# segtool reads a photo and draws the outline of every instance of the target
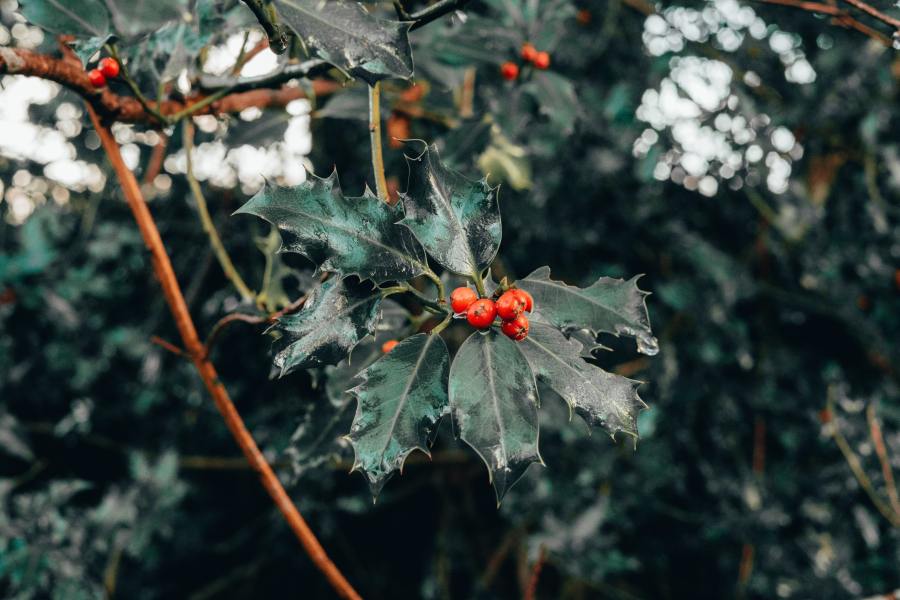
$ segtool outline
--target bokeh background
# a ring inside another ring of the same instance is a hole
[[[466,11],[412,33],[418,88],[388,84],[384,115],[390,135],[436,141],[450,165],[474,178],[489,173],[499,184],[505,238],[494,274],[516,277],[546,263],[558,278],[584,286],[600,275],[628,277],[639,272],[661,351],[654,357],[639,355],[632,340],[609,338],[602,365],[645,382],[638,448],[570,423],[561,403],[542,406],[541,448],[547,467],[533,466],[498,508],[483,464],[442,426],[431,463],[416,455],[373,504],[363,477],[346,474],[353,454],[341,440],[354,410],[341,391],[352,373],[340,368],[270,380],[270,339],[257,327],[238,323],[222,333],[212,358],[249,426],[332,557],[366,598],[520,598],[544,552],[537,598],[900,598],[900,504],[890,468],[900,471],[900,121],[897,108],[900,56],[887,35],[887,44],[805,10],[738,0],[648,3],[641,0],[472,1]],[[331,598],[333,593],[305,556],[243,460],[189,363],[151,341],[178,339],[142,243],[78,97],[47,81],[3,74],[0,110],[0,596],[11,598]],[[267,264],[276,272],[265,288],[274,307],[298,296],[313,283],[309,264],[299,257],[273,255],[278,244],[261,221],[229,215],[269,178],[288,183],[337,167],[345,191],[360,193],[369,176],[365,86],[351,84],[325,97],[225,118],[198,117],[196,168],[226,245],[251,287],[260,288]],[[179,133],[119,125],[114,130],[129,166],[136,170],[202,334],[240,304],[209,249],[184,177],[185,161]],[[203,51],[203,70],[220,73],[232,65],[247,30],[251,44],[263,37],[246,9]],[[24,22],[16,0],[1,0],[0,44],[54,52],[55,41]],[[510,84],[498,72],[525,40],[551,52],[551,70]],[[385,158],[393,187],[405,188],[404,147],[391,141]],[[278,64],[265,50],[246,65],[243,75],[265,74]],[[177,86],[191,71],[168,72]]]

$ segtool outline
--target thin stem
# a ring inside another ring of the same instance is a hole
[[[231,400],[214,366],[207,357],[177,280],[172,264],[134,174],[126,166],[118,145],[108,127],[102,123],[89,102],[86,108],[103,147],[120,183],[122,190],[146,245],[150,251],[154,270],[161,284],[163,293],[185,347],[230,432],[276,505],[314,563],[324,574],[340,597],[353,600],[361,599],[358,594],[331,560],[292,501],[257,445]]]
[[[892,17],[876,9],[870,5],[860,0],[844,0],[845,2],[866,13],[878,20],[890,26],[900,32],[900,20]]]
[[[186,178],[197,205],[200,218],[203,228],[209,239],[210,244],[225,275],[234,286],[244,301],[250,301],[256,296],[246,284],[235,267],[216,229],[200,185],[193,173],[192,160],[194,129],[191,119],[186,119],[183,124],[183,142],[186,158]]]
[[[434,283],[437,289],[439,301],[440,304],[446,304],[446,298],[444,285],[440,277],[435,274],[430,268],[423,274],[428,278]]]
[[[405,291],[412,294],[427,307],[430,307],[442,313],[450,312],[446,308],[445,304],[427,297],[421,292],[409,284],[404,282],[403,286]]]
[[[871,404],[867,407],[866,414],[870,432],[881,467],[887,493],[893,513],[900,519],[900,498],[894,478],[890,460],[879,423],[875,411],[875,405]]]
[[[374,173],[377,197],[385,202],[389,201],[384,166],[382,147],[380,101],[380,81],[369,87],[369,123],[372,165]]]
[[[473,280],[476,286],[476,289],[480,297],[486,297],[486,291],[482,275],[479,269],[477,268],[473,271],[472,276]]]
[[[184,118],[189,116],[199,111],[227,95],[232,91],[231,88],[223,88],[203,98],[197,102],[192,104],[184,109],[173,114],[168,118],[170,123],[176,123]]]
[[[287,34],[284,29],[278,21],[277,16],[269,3],[262,0],[243,0],[248,7],[252,11],[263,28],[269,40],[269,45],[273,52],[280,54],[284,53],[288,46]]]
[[[439,334],[442,331],[451,323],[452,319],[452,314],[448,313],[446,317],[436,326],[428,333],[435,335]]]
[[[900,527],[900,515],[894,513],[878,494],[864,470],[859,459],[839,429],[835,420],[832,396],[832,390],[829,386],[826,408],[832,419],[830,426],[830,432],[858,482],[868,496],[875,507],[889,523],[895,527]]]
[[[407,13],[408,20],[415,21],[409,30],[414,30],[430,23],[451,12],[462,8],[467,4],[469,0],[440,0],[415,13]]]
[[[164,125],[169,123],[168,118],[159,112],[156,108],[152,107],[147,99],[143,94],[136,83],[130,75],[125,64],[120,58],[116,44],[108,44],[107,49],[120,66],[121,73],[121,77],[146,112],[156,118],[160,123]]]

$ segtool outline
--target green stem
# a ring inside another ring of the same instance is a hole
[[[182,110],[170,116],[168,120],[172,123],[175,123],[191,115],[227,95],[231,90],[231,88],[223,88]]]
[[[477,291],[480,297],[485,297],[487,296],[484,284],[483,278],[479,269],[476,268],[472,273],[472,277],[476,286]]]
[[[437,335],[442,331],[451,323],[452,319],[452,314],[448,314],[443,321],[433,328],[430,332],[431,335]]]
[[[108,44],[106,48],[112,57],[116,60],[120,67],[122,80],[126,83],[132,93],[147,113],[156,118],[162,125],[166,125],[170,123],[168,118],[150,105],[149,101],[140,90],[137,84],[130,75],[125,64],[121,59],[119,55],[117,46],[114,44]]]
[[[192,120],[185,120],[183,126],[183,143],[186,156],[186,175],[188,183],[195,200],[203,227],[219,263],[227,278],[232,282],[244,301],[249,301],[254,298],[254,294],[246,284],[237,271],[227,252],[215,227],[199,183],[193,174],[192,165],[192,158],[194,130]]]
[[[383,201],[388,201],[387,185],[385,175],[382,147],[381,128],[380,99],[380,82],[376,82],[375,84],[369,87],[369,125],[372,163],[375,180],[377,197]]]
[[[446,302],[445,289],[442,280],[430,268],[423,274],[427,277],[434,283],[437,289],[439,301],[440,304],[445,304]]]

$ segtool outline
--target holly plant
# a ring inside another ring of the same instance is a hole
[[[590,362],[593,352],[604,349],[596,339],[601,332],[635,337],[642,353],[656,354],[643,293],[632,280],[601,278],[585,289],[551,279],[549,267],[540,267],[521,280],[495,282],[489,271],[502,241],[499,190],[484,179],[475,182],[443,165],[436,147],[428,146],[418,156],[408,157],[409,183],[396,205],[381,200],[368,189],[359,198],[344,195],[335,172],[325,179],[312,175],[301,185],[286,187],[268,184],[236,212],[259,216],[278,228],[283,238],[283,251],[306,255],[327,278],[297,313],[280,318],[272,328],[276,336],[274,364],[280,377],[296,370],[335,364],[351,355],[355,347],[378,330],[383,305],[388,297],[407,293],[434,319],[425,319],[421,329],[359,365],[358,384],[346,391],[358,401],[349,437],[355,451],[354,469],[363,471],[375,496],[415,449],[426,453],[443,416],[451,415],[457,435],[479,455],[486,465],[499,502],[532,462],[543,463],[539,449],[541,388],[550,390],[590,425],[637,437],[636,416],[644,406],[637,392],[639,382],[607,372]],[[472,332],[452,356],[441,334],[453,321],[466,322]],[[444,280],[450,276],[465,281],[446,298]],[[444,279],[432,268],[432,263],[444,271]]]

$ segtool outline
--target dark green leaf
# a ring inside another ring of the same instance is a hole
[[[499,503],[509,488],[520,478],[531,463],[542,462],[538,448],[539,429],[537,408],[538,400],[535,380],[528,363],[513,342],[492,328],[486,333],[473,333],[460,348],[450,369],[449,396],[451,411],[461,439],[473,448],[487,465]]]
[[[570,79],[552,71],[543,71],[534,73],[534,79],[524,86],[525,91],[534,97],[538,104],[540,113],[548,117],[553,124],[563,133],[570,133],[574,126],[578,109],[578,101],[573,83]]]
[[[439,335],[419,334],[406,339],[360,374],[363,382],[349,391],[358,401],[355,417],[348,437],[355,451],[354,469],[363,469],[375,497],[393,473],[402,468],[407,456],[416,449],[428,453],[428,439],[430,433],[442,415],[448,403],[447,388],[449,365],[449,355],[446,345]]]
[[[618,430],[637,437],[636,416],[645,406],[637,394],[638,382],[605,371],[585,361],[582,357],[583,347],[581,342],[568,338],[554,326],[532,320],[528,337],[517,345],[528,362],[535,376],[558,394],[591,426],[600,425],[613,436]]]
[[[552,324],[564,330],[587,329],[594,334],[604,332],[635,337],[640,352],[652,356],[658,352],[657,340],[652,336],[645,300],[647,293],[640,290],[636,283],[637,277],[627,280],[602,277],[589,287],[581,288],[550,279],[550,268],[545,266],[539,268],[523,279],[517,281],[517,285],[532,294],[535,304],[535,311]]]
[[[23,2],[22,13],[29,22],[53,33],[73,35],[80,38],[106,38],[110,32],[109,16],[102,0],[28,0]]]
[[[371,85],[382,79],[393,78],[409,79],[413,73],[412,55],[408,37],[409,24],[380,18],[370,15],[359,3],[342,0],[274,0],[281,17],[316,55],[348,73],[362,79]]]
[[[188,10],[187,3],[183,0],[105,0],[116,31],[124,38],[132,38],[157,29],[168,22],[181,18]]]
[[[110,39],[111,35],[102,35],[83,39],[79,39],[72,42],[71,46],[76,55],[81,61],[83,66],[87,66],[92,57],[97,54]]]
[[[332,277],[310,295],[302,310],[295,314],[282,317],[273,328],[283,335],[274,344],[275,353],[274,364],[280,371],[281,376],[298,369],[334,364],[348,355],[361,339],[375,330],[381,299],[381,291],[365,283],[349,278]]]
[[[335,172],[325,180],[310,174],[309,180],[295,187],[280,187],[269,183],[235,213],[254,214],[277,226],[284,240],[283,250],[300,253],[308,257],[324,271],[352,274],[381,283],[388,280],[409,279],[426,271],[424,252],[409,232],[394,224],[402,215],[402,210],[379,200],[367,190],[363,197],[344,197]]]
[[[473,182],[461,175],[444,167],[440,162],[437,147],[431,146],[417,158],[406,158],[410,169],[410,178],[407,192],[401,196],[405,209],[405,217],[400,223],[408,227],[432,257],[444,267],[456,273],[470,275],[487,267],[493,259],[500,245],[502,230],[496,188],[492,189],[485,181]]]

